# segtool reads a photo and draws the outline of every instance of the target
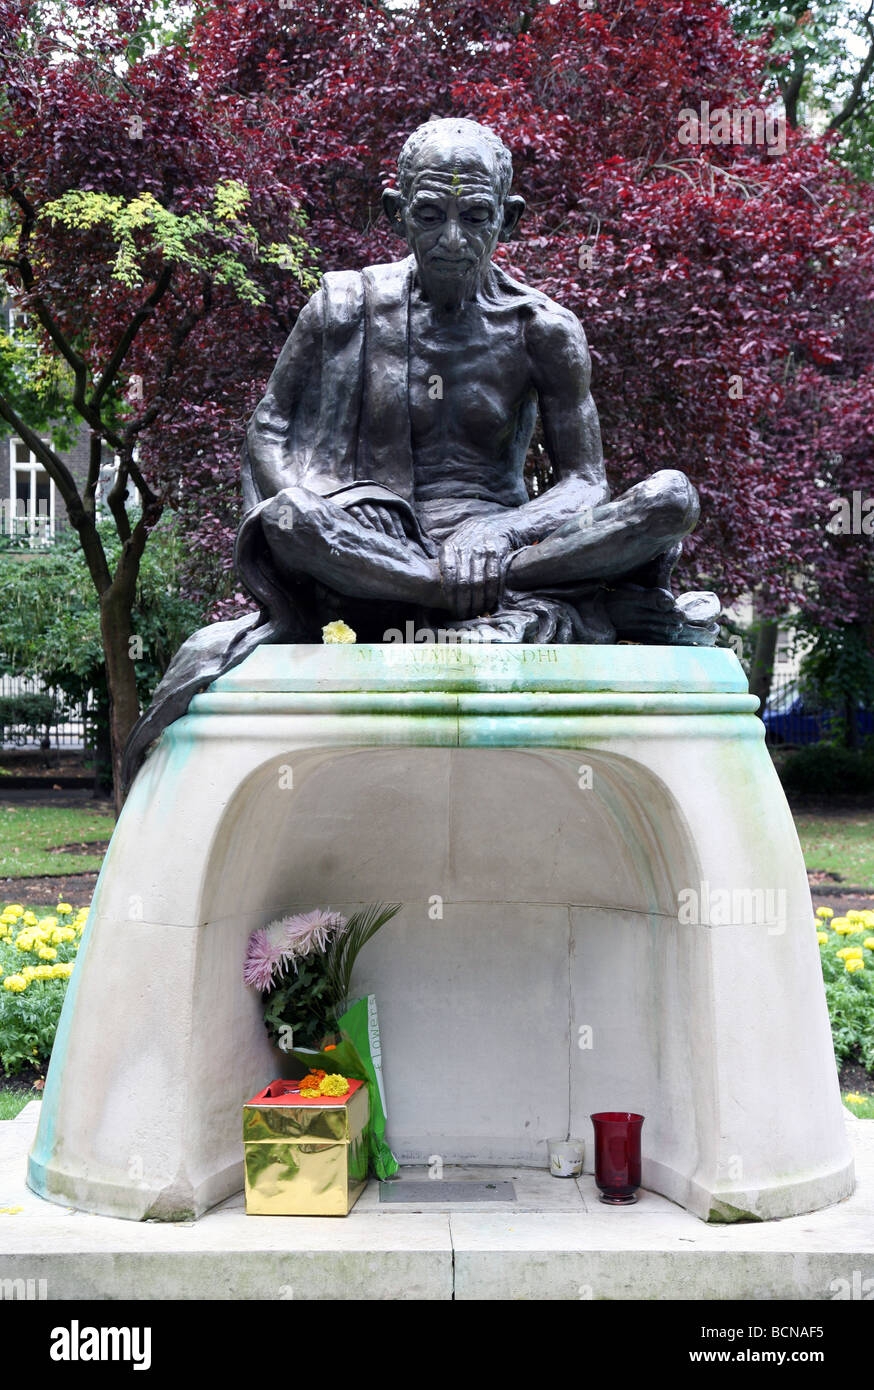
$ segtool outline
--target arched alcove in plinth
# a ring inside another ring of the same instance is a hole
[[[663,1168],[687,1171],[714,1116],[707,1057],[692,1039],[707,1019],[708,961],[705,944],[677,920],[678,893],[701,877],[683,814],[659,778],[632,760],[601,751],[437,748],[302,749],[273,756],[246,779],[227,808],[206,862],[203,921],[225,929],[202,937],[199,988],[236,990],[248,931],[282,912],[324,906],[346,909],[377,900],[403,902],[403,910],[364,950],[355,976],[357,989],[375,994],[379,1007],[391,1140],[401,1161],[422,1161],[438,1151],[446,1161],[543,1163],[548,1134],[589,1131],[589,1113],[603,1108],[636,1108],[647,1114],[647,1154]]]

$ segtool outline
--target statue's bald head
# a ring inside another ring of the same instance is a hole
[[[398,161],[398,186],[384,189],[382,199],[386,215],[413,251],[417,264],[419,283],[428,298],[450,309],[475,296],[487,273],[498,241],[510,240],[524,209],[524,199],[509,192],[512,173],[511,154],[492,130],[468,119],[450,118],[430,121],[413,132],[404,145]]]
[[[418,172],[427,168],[450,168],[459,172],[475,169],[492,174],[499,199],[503,201],[509,192],[512,176],[512,160],[510,152],[497,135],[486,126],[465,118],[440,118],[420,125],[407,139],[398,157],[398,187],[405,198],[409,197]]]

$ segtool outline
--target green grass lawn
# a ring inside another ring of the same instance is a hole
[[[35,1098],[35,1093],[31,1094],[23,1090],[10,1090],[0,1089],[0,1121],[14,1119],[30,1100]]]
[[[103,851],[88,851],[87,842],[109,841],[115,825],[114,816],[93,810],[50,806],[12,806],[0,803],[0,877],[38,877],[100,870]],[[82,845],[78,852],[52,852],[52,848],[70,844]]]
[[[852,1113],[859,1118],[874,1119],[874,1097],[867,1096],[862,1100],[849,1100],[847,1096],[859,1094],[854,1092],[846,1092],[842,1093],[842,1101]]]
[[[848,885],[874,886],[874,813],[846,811],[835,815],[795,812],[794,817],[808,870],[823,870],[839,874]]]

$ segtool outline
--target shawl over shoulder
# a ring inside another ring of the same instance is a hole
[[[306,580],[292,594],[273,566],[261,525],[261,513],[275,493],[265,486],[265,457],[280,460],[281,486],[303,486],[344,506],[365,500],[390,500],[403,509],[414,534],[424,541],[412,504],[412,458],[408,396],[408,336],[409,290],[415,262],[410,258],[357,271],[329,273],[307,306],[316,322],[317,352],[313,354],[308,340],[305,358],[296,324],[285,345],[248,430],[241,460],[244,515],[235,544],[235,569],[260,609],[233,621],[213,623],[196,631],[177,651],[156,690],[151,705],[133,728],[125,750],[123,779],[127,790],[153,741],[171,723],[184,714],[193,695],[245,659],[259,644],[318,640],[319,630]],[[290,409],[283,408],[288,378],[295,375],[299,388]]]

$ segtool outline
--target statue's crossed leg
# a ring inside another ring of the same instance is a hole
[[[617,629],[651,640],[676,640],[689,620],[664,585],[679,553],[679,542],[695,525],[699,512],[697,493],[681,472],[663,469],[614,500],[583,511],[536,543],[513,552],[507,564],[506,586],[516,592],[535,594],[595,581],[604,582],[611,591],[608,607]],[[278,568],[289,576],[308,575],[336,592],[358,598],[397,601],[429,609],[450,610],[437,559],[427,554],[413,537],[403,541],[361,524],[340,505],[300,486],[281,490],[262,511],[263,530]],[[692,625],[701,628],[701,641],[707,639],[719,602],[701,604]]]

